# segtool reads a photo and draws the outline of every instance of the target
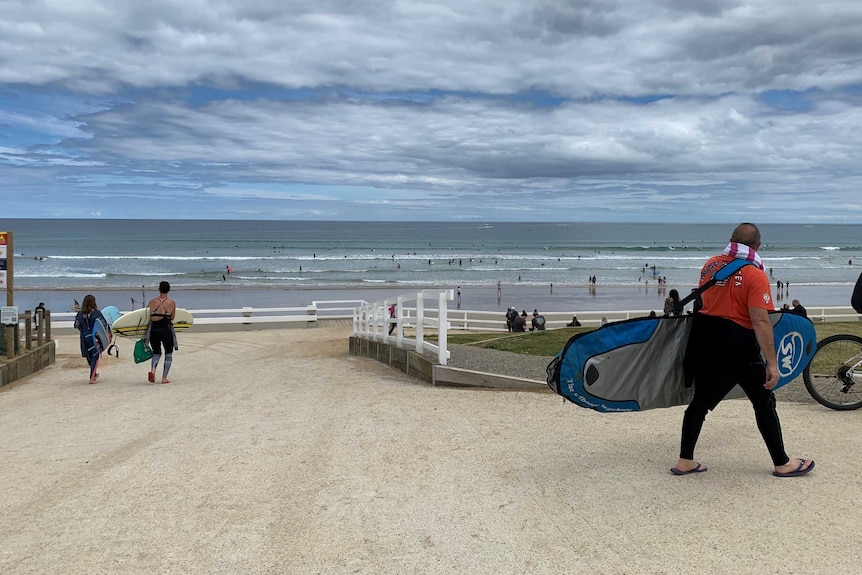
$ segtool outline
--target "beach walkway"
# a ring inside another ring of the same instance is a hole
[[[860,460],[862,413],[837,413],[811,403],[779,403],[790,454],[815,457],[818,467],[809,477],[775,479],[747,401],[726,401],[709,419],[698,449],[710,472],[679,478],[667,472],[676,459],[682,408],[608,416],[577,408],[550,394],[430,387],[375,361],[347,355],[348,326],[305,330],[182,334],[169,385],[148,384],[145,366],[132,364],[130,339],[122,342],[121,358],[103,367],[99,383],[90,386],[75,336],[61,337],[56,365],[0,391],[0,573],[280,574],[347,573],[637,574],[642,573],[858,573],[862,568],[862,510]]]

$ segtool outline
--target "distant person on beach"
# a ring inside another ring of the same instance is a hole
[[[604,326],[608,324],[609,322],[607,317],[606,316],[602,316],[601,321],[601,326]]]
[[[707,413],[714,410],[731,389],[738,384],[743,389],[754,409],[757,426],[770,455],[774,468],[773,475],[780,477],[794,477],[806,474],[815,467],[812,459],[789,458],[785,451],[773,388],[778,384],[779,374],[772,325],[768,314],[774,307],[769,280],[757,251],[762,245],[759,229],[752,223],[742,223],[735,228],[723,253],[710,258],[701,269],[701,285],[709,281],[715,271],[737,259],[747,260],[753,264],[744,266],[730,279],[716,284],[703,292],[703,309],[694,318],[686,354],[692,362],[694,381],[694,395],[683,417],[679,458],[670,471],[675,475],[685,475],[707,471],[707,467],[694,459],[695,448]]]
[[[97,319],[103,321],[110,334],[110,326],[97,306],[95,296],[87,294],[83,300],[83,304],[78,312],[74,321],[74,327],[80,331],[80,344],[82,357],[87,358],[89,366],[89,384],[95,384],[99,375],[98,370],[100,355],[103,347],[108,342],[101,342],[93,335],[93,328]]]
[[[388,312],[389,310],[390,326],[388,332],[389,335],[392,335],[393,331],[396,329],[397,325],[396,309],[397,307],[395,303],[389,306]]]
[[[77,299],[74,300],[73,310],[76,312],[77,312],[81,310],[81,307]]]
[[[515,319],[518,315],[516,310],[514,307],[510,307],[507,311],[505,315],[507,327],[507,331],[512,332],[514,324]]]
[[[682,308],[678,291],[675,289],[671,289],[667,298],[665,299],[663,313],[664,316],[678,316],[682,315]]]
[[[570,323],[566,324],[567,327],[578,327],[582,326],[581,322],[578,319],[576,315],[573,315],[572,319]]]
[[[176,312],[176,303],[168,297],[170,285],[166,280],[159,283],[159,295],[148,302],[151,319],[149,331],[149,340],[153,353],[151,360],[151,368],[148,372],[148,382],[155,383],[155,374],[162,355],[162,347],[164,347],[164,360],[161,384],[169,384],[168,375],[171,367],[173,350],[178,349],[173,324]]]
[[[544,331],[546,328],[545,319],[538,311],[534,309],[533,316],[531,322],[531,326],[530,331]]]
[[[525,310],[523,310],[521,315],[518,315],[516,310],[515,315],[513,322],[512,331],[515,332],[526,332],[527,314]]]
[[[805,307],[801,305],[800,301],[797,298],[792,301],[793,308],[791,310],[792,312],[807,318],[807,311]]]

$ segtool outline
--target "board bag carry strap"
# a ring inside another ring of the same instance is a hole
[[[716,271],[710,279],[701,286],[696,289],[680,301],[680,307],[683,307],[701,295],[705,291],[716,284],[717,282],[725,280],[746,265],[754,265],[749,261],[741,259],[734,259],[723,267]]]

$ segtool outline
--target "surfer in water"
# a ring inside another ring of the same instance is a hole
[[[670,471],[675,475],[685,475],[707,471],[707,467],[693,459],[695,447],[707,413],[715,408],[737,383],[743,390],[754,408],[757,426],[770,454],[774,467],[773,475],[780,477],[794,477],[806,474],[815,467],[813,459],[792,459],[786,454],[773,389],[779,383],[779,376],[773,329],[768,313],[774,309],[769,280],[757,251],[761,246],[761,235],[755,224],[743,223],[736,227],[723,254],[710,258],[702,268],[700,285],[709,281],[716,271],[738,258],[752,263],[741,268],[731,278],[717,283],[702,293],[703,309],[695,315],[686,356],[691,359],[694,372],[694,393],[683,419],[679,460]]]
[[[176,312],[176,303],[168,297],[170,285],[166,280],[159,283],[159,295],[148,302],[151,318],[149,332],[149,340],[153,353],[151,360],[151,368],[148,373],[148,382],[155,382],[156,370],[161,359],[163,345],[165,354],[161,383],[165,384],[170,383],[168,376],[172,362],[172,354],[176,348],[176,339],[173,324]]]
[[[81,356],[87,358],[90,369],[89,384],[95,384],[99,375],[98,370],[100,355],[102,350],[101,346],[108,344],[98,340],[94,333],[94,325],[97,320],[101,320],[110,334],[110,325],[106,320],[97,306],[95,297],[89,294],[84,297],[82,305],[75,318],[74,327],[80,331]]]

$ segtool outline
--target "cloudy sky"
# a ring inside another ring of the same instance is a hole
[[[755,0],[445,0],[0,0],[0,215],[7,217],[197,218],[361,220],[568,221],[791,222],[862,223],[862,6],[859,1]]]

